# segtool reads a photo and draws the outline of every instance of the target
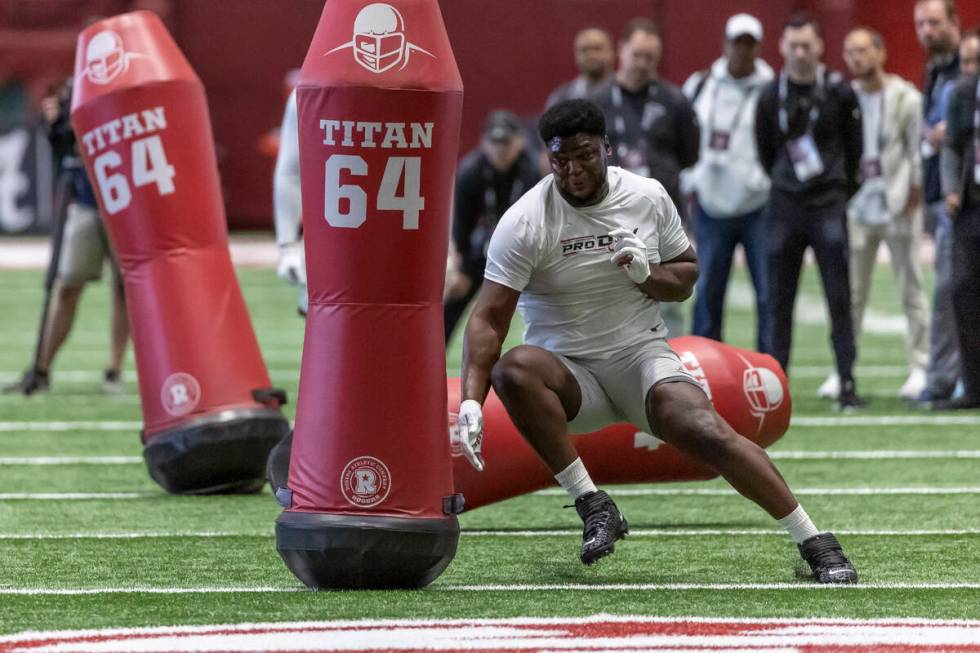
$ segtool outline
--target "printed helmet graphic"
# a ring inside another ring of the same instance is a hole
[[[89,80],[97,84],[108,84],[126,69],[126,56],[121,39],[114,31],[102,31],[95,35],[89,43],[86,49],[86,74]]]
[[[782,403],[784,396],[783,387],[778,377],[772,370],[765,368],[750,367],[743,373],[743,388],[753,413],[760,415],[776,410]]]
[[[363,67],[375,73],[384,72],[401,62],[405,53],[404,19],[394,6],[383,3],[372,3],[361,9],[354,22],[353,53],[356,61]]]

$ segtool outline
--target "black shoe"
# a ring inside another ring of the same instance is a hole
[[[932,401],[929,405],[929,409],[937,411],[959,410],[980,409],[980,398],[964,395],[953,399],[945,399]]]
[[[863,409],[867,406],[867,402],[861,398],[856,393],[854,380],[842,381],[840,392],[833,408],[835,412],[852,412]]]
[[[583,536],[580,558],[583,564],[590,565],[599,559],[614,552],[615,542],[624,538],[628,531],[628,523],[614,502],[605,492],[600,490],[583,495],[575,500],[575,509],[584,523]]]
[[[48,392],[50,385],[50,380],[48,372],[34,368],[25,372],[20,381],[8,385],[3,388],[3,394],[22,394],[26,396],[37,393]]]
[[[812,571],[812,578],[821,583],[833,583],[852,584],[858,582],[858,575],[853,565],[844,554],[838,541],[832,533],[826,532],[812,537],[798,545],[801,556],[809,565]]]
[[[123,392],[123,388],[121,380],[121,374],[119,370],[109,369],[105,369],[103,375],[102,393],[110,395],[120,394]]]

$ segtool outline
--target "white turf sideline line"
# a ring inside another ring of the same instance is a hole
[[[254,538],[271,538],[276,535],[271,530],[267,532],[213,532],[209,531],[161,532],[77,533],[43,533],[39,534],[25,533],[0,534],[0,541],[41,540],[75,540],[79,539],[100,540],[169,539],[185,538],[213,539],[243,537]],[[629,534],[629,538],[676,538],[710,536],[753,537],[787,537],[785,530],[763,529],[713,529],[676,529],[672,530],[632,529]],[[980,529],[938,530],[834,530],[835,535],[853,537],[951,537],[980,535]],[[550,529],[515,531],[463,529],[461,536],[477,538],[505,538],[576,537],[581,535],[581,529]]]
[[[59,457],[51,456],[43,456],[39,457],[0,457],[0,466],[38,466],[61,465],[125,465],[142,463],[143,459],[138,456],[63,456]]]
[[[980,494],[980,486],[971,487],[879,487],[829,488],[795,488],[792,492],[796,495],[819,496],[860,496],[883,495],[966,495]],[[736,490],[728,488],[626,488],[618,489],[614,486],[607,486],[607,491],[610,495],[623,497],[642,496],[737,496]],[[535,494],[541,496],[567,496],[565,490],[557,488],[538,490]]]
[[[811,496],[863,496],[886,495],[980,495],[980,485],[970,487],[892,487],[818,488],[795,488],[793,494]],[[150,498],[171,498],[161,492],[110,492],[104,493],[94,492],[52,493],[0,493],[0,501],[42,501],[65,500],[130,500]],[[618,489],[614,486],[610,486],[607,491],[612,495],[620,497],[643,496],[703,496],[718,497],[739,496],[732,488],[628,488]],[[556,488],[538,490],[532,494],[538,496],[566,496],[565,490]]]
[[[736,591],[803,590],[855,591],[862,590],[927,590],[980,589],[980,583],[869,583],[850,585],[820,584],[801,581],[797,583],[653,583],[619,584],[507,584],[455,585],[435,585],[416,591],[421,592],[512,592],[545,591],[716,591],[732,590]],[[0,588],[0,595],[47,596],[119,594],[161,594],[168,595],[191,594],[217,594],[295,592],[307,592],[314,591],[303,587],[289,586],[267,586],[263,587],[195,587],[188,588],[168,587],[65,588]]]
[[[887,426],[937,426],[960,425],[980,425],[980,415],[879,415],[877,416],[852,416],[830,417],[807,416],[791,418],[791,427]],[[27,420],[23,421],[0,421],[0,432],[45,431],[53,432],[106,431],[140,431],[143,425],[141,421],[44,421]]]
[[[850,451],[787,451],[769,451],[769,458],[776,460],[922,460],[945,459],[980,459],[980,450],[914,450]],[[0,466],[42,466],[65,465],[126,465],[143,464],[143,458],[138,456],[15,456],[13,457],[0,457]]]

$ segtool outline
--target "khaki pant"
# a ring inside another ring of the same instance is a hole
[[[864,225],[853,220],[849,220],[850,269],[853,319],[856,337],[860,339],[864,314],[870,290],[872,277],[880,244],[884,242],[888,246],[893,274],[898,288],[904,313],[907,320],[906,342],[907,358],[910,368],[927,368],[929,356],[929,311],[926,294],[923,287],[923,277],[918,257],[923,218],[921,210],[911,215],[897,216],[886,224],[871,226]]]

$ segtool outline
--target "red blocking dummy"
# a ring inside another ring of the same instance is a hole
[[[308,273],[309,305],[288,486],[276,494],[285,509],[276,522],[277,548],[289,569],[310,587],[418,587],[433,581],[450,562],[457,547],[459,498],[453,496],[450,450],[446,432],[446,383],[441,301],[462,100],[462,85],[436,0],[398,0],[389,4],[350,0],[328,0],[302,69],[297,90],[304,235]]]
[[[684,365],[710,397],[717,411],[736,432],[765,448],[780,438],[788,429],[791,413],[791,401],[786,377],[778,363],[772,357],[700,337],[688,336],[672,339],[670,343]],[[459,381],[451,378],[449,386],[450,433],[453,444],[455,488],[465,496],[466,510],[555,485],[554,477],[513,425],[499,399],[491,392],[484,405],[485,435],[483,450],[486,469],[477,473],[462,455],[454,428],[459,401]],[[652,436],[647,429],[639,429],[629,424],[615,424],[595,433],[574,438],[574,445],[597,485],[702,480],[713,478],[717,473]]]
[[[195,493],[256,491],[262,486],[265,461],[271,447],[287,433],[290,425],[279,410],[285,394],[272,388],[231,263],[209,118],[203,86],[155,13],[141,11],[104,19],[86,28],[78,38],[71,120],[123,277],[138,373],[144,424],[144,456],[151,476],[167,491]]]

